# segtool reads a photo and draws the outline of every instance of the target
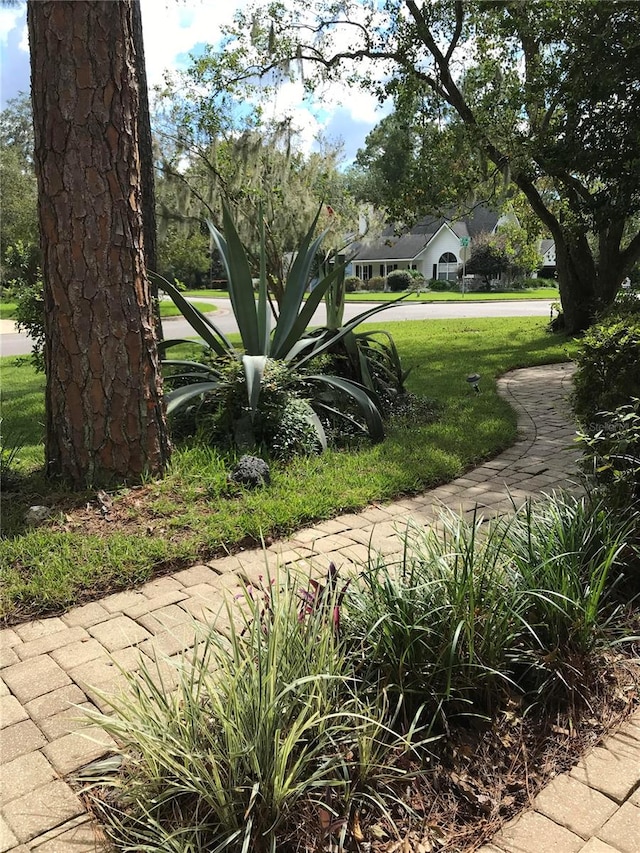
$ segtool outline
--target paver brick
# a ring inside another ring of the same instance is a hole
[[[23,642],[29,642],[49,634],[63,630],[68,626],[58,617],[35,620],[18,625],[13,629]]]
[[[3,810],[5,818],[11,830],[20,842],[26,842],[54,827],[83,812],[83,806],[71,789],[64,781],[56,779],[5,805]]]
[[[59,713],[45,718],[38,721],[39,728],[43,731],[48,741],[53,741],[63,737],[74,731],[78,730],[87,724],[86,717],[86,712],[97,710],[93,703],[85,702],[80,705],[75,706]]]
[[[592,837],[579,852],[581,853],[621,853],[619,851],[602,841],[596,837]]]
[[[50,656],[58,663],[60,667],[67,671],[75,667],[104,655],[105,651],[103,646],[95,639],[86,634],[85,638],[58,649],[55,649],[50,652]]]
[[[97,726],[88,726],[58,739],[44,747],[43,751],[45,755],[60,775],[65,776],[114,749],[116,745],[112,738],[102,729]]]
[[[138,647],[144,654],[153,659],[158,655],[172,656],[189,648],[194,645],[198,634],[198,624],[190,616],[188,621],[174,625],[170,630],[166,630],[157,634],[151,639],[143,642]]]
[[[28,753],[2,765],[2,774],[3,784],[0,790],[0,801],[1,805],[23,796],[29,792],[55,779],[57,774],[54,769],[41,752],[36,750]]]
[[[77,626],[43,636],[15,647],[18,657],[22,660],[27,660],[45,654],[49,653],[56,649],[79,642],[83,639],[88,638],[86,631],[83,627]]]
[[[70,682],[69,684],[26,703],[25,707],[32,719],[39,722],[43,719],[57,714],[69,709],[72,705],[84,702],[86,698],[84,693],[77,685]]]
[[[606,745],[610,751],[617,753],[625,754],[636,758],[640,767],[640,741],[628,736],[621,732],[617,731],[608,737]]]
[[[6,647],[4,648],[0,648],[0,669],[10,666],[16,663],[20,660],[13,647]]]
[[[172,590],[180,590],[180,583],[173,576],[165,576],[153,580],[144,584],[139,590],[145,597],[152,599],[165,594]]]
[[[121,680],[126,672],[136,671],[140,664],[140,651],[136,648],[126,648],[87,662],[69,670],[69,676],[84,690],[88,687],[102,687]]]
[[[3,762],[8,762],[22,755],[38,749],[46,744],[46,738],[32,720],[25,720],[0,730],[0,754]]]
[[[213,583],[218,573],[206,565],[196,565],[196,566],[174,573],[173,577],[180,583],[181,587],[190,587],[204,583]]]
[[[214,623],[220,615],[224,613],[225,608],[224,599],[221,593],[214,591],[216,594],[206,599],[199,595],[190,597],[180,602],[179,606],[192,616],[196,620],[209,625]]]
[[[145,600],[145,596],[140,592],[132,590],[125,591],[113,594],[101,599],[100,604],[111,614],[118,614],[129,608],[139,604],[143,604]]]
[[[533,805],[536,810],[584,839],[588,839],[613,815],[617,807],[613,801],[601,793],[590,788],[566,774],[562,774],[548,784],[537,796]]]
[[[584,842],[581,837],[560,826],[548,818],[536,812],[529,811],[519,816],[504,827],[493,840],[494,844],[508,853],[564,853],[578,853]]]
[[[38,840],[37,853],[98,853],[107,851],[107,847],[97,826],[86,817],[78,822],[71,821],[59,828],[54,837],[50,838],[42,843]]]
[[[47,655],[41,657],[22,662],[6,668],[2,672],[4,681],[20,702],[25,703],[37,697],[53,691],[70,683],[70,679],[54,660]]]
[[[572,777],[597,790],[619,803],[623,802],[634,789],[640,780],[640,763],[632,757],[625,754],[612,752],[602,747],[597,747],[580,760],[576,766],[569,772]]]
[[[5,728],[21,721],[28,719],[28,715],[19,701],[12,695],[0,696],[0,728]]]
[[[5,853],[10,850],[14,850],[19,842],[6,822],[0,814],[0,853]]]
[[[135,621],[121,614],[109,620],[90,627],[88,632],[97,639],[110,653],[131,646],[149,638],[150,633]]]
[[[193,622],[193,618],[182,608],[174,603],[140,616],[137,619],[138,623],[144,627],[150,634],[154,635],[166,632],[186,623],[188,624]],[[189,597],[181,593],[183,597],[181,601]]]
[[[626,801],[597,833],[597,837],[623,853],[638,853],[640,849],[640,807]]]
[[[139,617],[164,607],[174,604],[187,597],[187,594],[177,587],[170,588],[152,597],[145,597],[145,601],[141,604],[138,604],[125,610],[123,614],[135,620],[139,620]]]
[[[85,605],[74,608],[66,613],[62,618],[65,623],[70,627],[80,626],[86,628],[90,627],[109,618],[111,614],[98,602],[92,602]]]

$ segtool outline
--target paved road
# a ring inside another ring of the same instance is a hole
[[[544,300],[511,300],[513,301],[480,302],[434,303],[403,302],[374,317],[373,321],[380,327],[384,327],[388,322],[418,319],[434,319],[533,316],[549,317],[551,302]],[[0,321],[0,355],[17,355],[29,353],[31,347],[29,339],[24,335],[16,333],[10,321]],[[210,302],[216,306],[217,310],[211,317],[221,331],[227,334],[238,330],[229,300],[197,298],[201,302]],[[179,318],[164,321],[164,333],[166,338],[179,338],[193,336],[193,331],[186,321]],[[373,306],[369,303],[355,303],[347,302],[345,310],[345,321],[350,320],[358,314]],[[325,312],[323,304],[315,314],[313,319],[314,325],[323,325],[325,321]]]

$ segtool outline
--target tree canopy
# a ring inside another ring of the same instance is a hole
[[[348,73],[353,81],[398,99],[406,91],[422,93],[421,110],[433,120],[461,123],[487,174],[500,173],[520,189],[555,241],[560,291],[568,331],[578,331],[590,323],[598,306],[609,303],[640,256],[640,232],[636,221],[640,206],[640,155],[637,143],[640,125],[640,5],[626,0],[545,0],[480,2],[476,0],[389,0],[382,7],[374,0],[323,3],[289,9],[280,4],[243,11],[238,17],[231,54],[236,64],[241,61],[246,75],[276,68],[303,69],[309,86],[320,77]]]

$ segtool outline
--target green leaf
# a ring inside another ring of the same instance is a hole
[[[290,351],[304,333],[311,321],[316,310],[333,281],[342,272],[339,266],[315,286],[309,295],[300,313],[290,326],[289,331],[280,344],[282,336],[278,336],[277,331],[274,340],[274,351],[277,345],[278,356],[291,360]],[[280,319],[277,327],[280,328]]]
[[[315,381],[344,392],[354,400],[362,412],[365,419],[370,437],[375,443],[384,440],[384,426],[380,412],[373,399],[369,390],[353,381],[330,375],[312,375],[305,377],[305,381]]]
[[[360,324],[374,315],[391,307],[406,298],[408,294],[406,294],[391,302],[375,306],[358,315],[354,319],[337,331],[321,345],[316,348],[306,356],[297,362],[298,368],[313,358],[328,350],[333,345],[339,341]]]
[[[246,379],[247,387],[247,394],[252,416],[254,418],[256,411],[261,389],[263,376],[267,361],[267,357],[262,355],[244,355],[242,361]]]
[[[259,291],[257,311],[258,332],[260,337],[259,341],[260,351],[265,355],[270,355],[271,339],[271,318],[270,307],[268,303],[267,292],[266,251],[264,221],[262,205],[260,205],[259,217],[260,239],[260,268]]]
[[[224,236],[210,220],[205,220],[220,254],[227,273],[229,295],[245,351],[251,355],[263,354],[260,348],[261,337],[258,328],[258,322],[252,276],[247,254],[238,234],[228,208],[223,204],[223,220]]]
[[[216,389],[220,383],[216,381],[205,382],[197,383],[185,386],[170,392],[164,396],[167,408],[167,414],[171,414],[183,407],[186,403],[195,398]]]
[[[177,288],[162,276],[154,272],[150,272],[149,276],[158,282],[162,290],[167,293],[185,318],[211,349],[221,356],[233,355],[237,356],[235,349],[221,331],[203,314],[184,297]]]

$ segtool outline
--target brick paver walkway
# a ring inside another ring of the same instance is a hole
[[[574,433],[564,400],[570,386],[571,366],[557,365],[516,371],[501,379],[500,388],[518,411],[520,440],[503,454],[449,484],[420,495],[316,524],[263,551],[250,550],[154,580],[134,591],[116,594],[66,612],[63,616],[25,623],[0,631],[0,755],[2,763],[0,797],[0,852],[87,853],[96,849],[92,824],[66,778],[109,750],[110,740],[100,729],[85,727],[79,735],[78,708],[105,707],[99,692],[119,691],[124,685],[118,666],[134,672],[142,656],[177,655],[194,643],[193,617],[225,631],[225,622],[219,613],[225,592],[254,579],[269,566],[315,560],[323,572],[331,559],[339,565],[366,559],[369,546],[387,555],[399,552],[398,531],[410,517],[420,524],[431,524],[442,505],[470,514],[477,504],[485,516],[507,512],[530,495],[570,485],[575,475],[576,449],[571,444]],[[556,778],[535,800],[531,809],[506,826],[482,853],[640,853],[640,715],[636,715],[613,737],[584,757],[570,772]]]

